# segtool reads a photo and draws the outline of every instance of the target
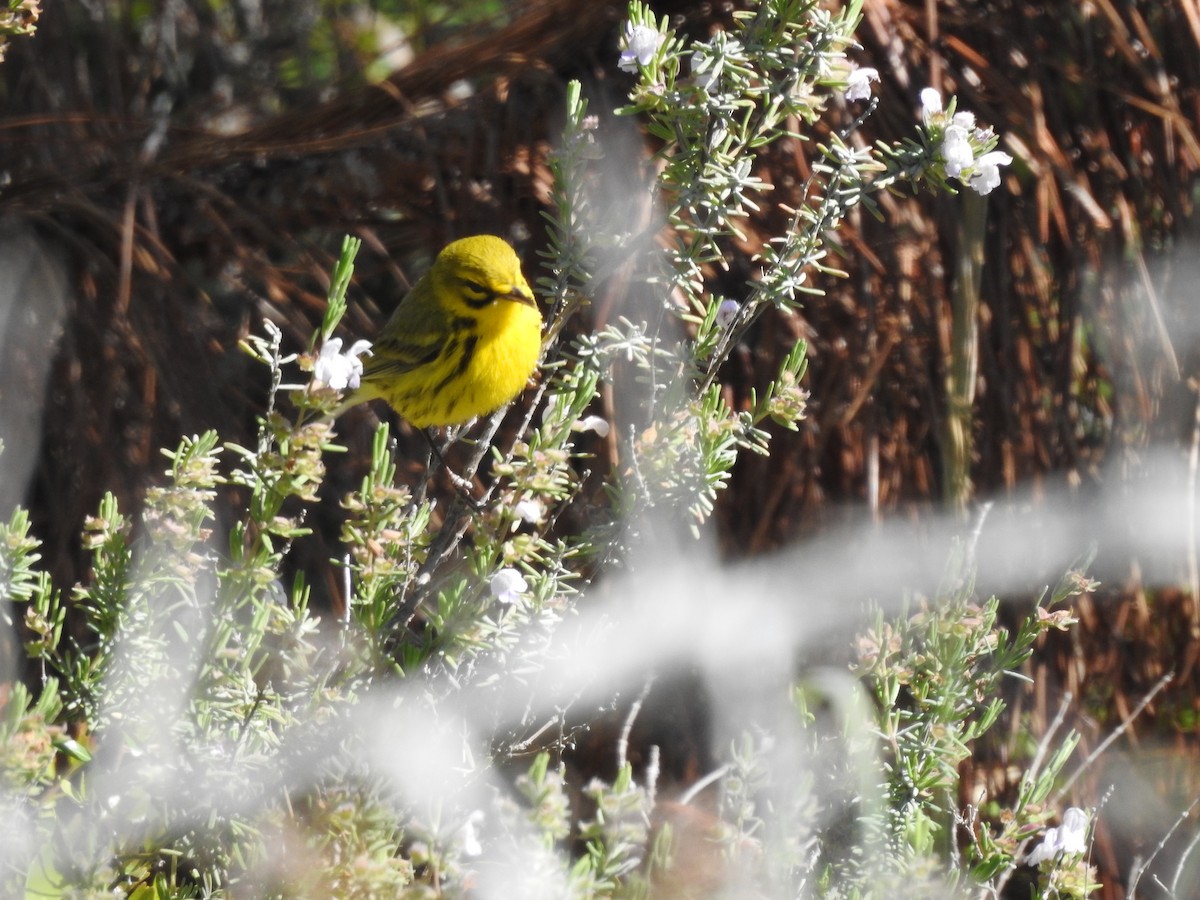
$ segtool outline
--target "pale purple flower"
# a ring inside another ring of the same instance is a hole
[[[1001,182],[999,167],[1013,163],[1013,158],[1004,151],[991,151],[984,154],[975,162],[974,171],[969,181],[969,186],[979,194],[986,195],[996,188]]]
[[[649,64],[665,40],[665,35],[653,28],[646,25],[636,25],[629,23],[626,27],[624,39],[625,46],[619,59],[618,66],[621,70],[636,73],[639,65],[644,66]]]
[[[844,94],[846,101],[867,100],[871,98],[871,88],[869,84],[873,81],[877,83],[880,79],[877,69],[868,67],[855,67],[847,77],[847,86]]]
[[[734,300],[727,299],[721,302],[716,315],[716,324],[722,328],[726,328],[732,323],[739,313],[740,305]]]
[[[341,350],[343,342],[341,338],[331,338],[324,343],[314,365],[313,376],[315,381],[322,383],[337,391],[353,390],[359,387],[364,368],[361,356],[371,353],[371,342],[364,340],[357,340],[344,354]]]
[[[514,604],[520,596],[528,590],[528,585],[525,579],[513,568],[505,568],[496,572],[491,578],[489,584],[489,591],[500,604]]]
[[[1051,861],[1060,856],[1082,856],[1087,850],[1086,838],[1088,827],[1088,815],[1084,810],[1073,807],[1066,810],[1063,815],[1062,823],[1059,827],[1048,829],[1039,845],[1025,857],[1026,864],[1035,866],[1047,861]]]

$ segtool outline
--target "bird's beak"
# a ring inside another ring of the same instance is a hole
[[[533,306],[537,306],[530,288],[524,284],[513,285],[513,287],[501,296],[507,299]]]

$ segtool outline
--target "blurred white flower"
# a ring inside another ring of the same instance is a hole
[[[932,117],[942,112],[943,108],[941,95],[937,90],[931,87],[927,87],[921,91],[919,96],[922,108],[923,119],[928,123]]]
[[[482,854],[483,850],[478,834],[478,827],[484,822],[485,816],[483,810],[474,810],[463,825],[458,831],[458,835],[464,856],[476,857]]]
[[[528,585],[525,579],[515,569],[505,568],[496,572],[489,581],[489,590],[498,603],[507,604],[512,604],[524,593],[528,590]]]
[[[974,163],[974,151],[970,143],[968,130],[961,126],[952,124],[945,129],[943,140],[939,152],[944,162],[945,175],[955,178]]]
[[[315,380],[339,391],[358,389],[363,371],[363,361],[358,357],[371,352],[371,342],[364,340],[357,340],[345,353],[341,352],[342,338],[332,338],[325,342],[314,365],[313,376]]]
[[[585,432],[590,431],[594,432],[601,438],[606,438],[610,430],[610,425],[604,418],[594,415],[590,415],[573,423],[572,430],[578,432]]]
[[[635,25],[631,23],[626,25],[625,38],[625,47],[622,51],[618,65],[621,70],[636,73],[639,65],[648,65],[665,40],[665,35],[646,25]]]
[[[1086,841],[1089,819],[1087,812],[1081,808],[1071,807],[1064,812],[1062,825],[1060,827],[1060,839],[1064,852],[1071,854],[1084,854],[1087,849]]]
[[[1061,826],[1047,830],[1042,841],[1025,859],[1027,864],[1036,866],[1043,862],[1052,860],[1061,855],[1070,856],[1082,856],[1087,850],[1086,838],[1088,827],[1088,815],[1084,810],[1073,807],[1064,812]]]
[[[716,315],[716,323],[719,327],[724,328],[728,327],[735,319],[740,309],[740,305],[734,300],[726,299],[721,303]]]
[[[846,101],[863,100],[869,100],[871,96],[870,82],[876,82],[880,80],[877,69],[868,67],[856,67],[849,74],[847,78],[847,87],[844,93]]]
[[[513,510],[517,517],[523,521],[530,524],[535,524],[541,521],[545,515],[545,509],[542,503],[536,499],[528,498],[520,501],[514,505]]]
[[[999,185],[1001,180],[999,169],[1000,165],[1008,165],[1012,163],[1013,159],[1010,155],[1002,151],[991,151],[982,155],[975,163],[975,170],[969,181],[969,186],[981,195],[985,195],[989,193]]]
[[[462,79],[457,79],[448,86],[445,93],[448,99],[455,101],[463,101],[470,98],[475,93],[475,88],[470,80],[464,78]]]

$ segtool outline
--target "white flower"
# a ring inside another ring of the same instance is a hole
[[[716,324],[722,328],[726,328],[731,324],[738,314],[741,306],[734,300],[726,299],[721,303],[716,315]]]
[[[1060,827],[1060,839],[1064,853],[1083,855],[1087,849],[1086,841],[1089,819],[1087,812],[1079,808],[1071,807],[1064,812],[1062,825]]]
[[[1043,862],[1054,859],[1058,852],[1058,828],[1050,828],[1046,832],[1041,842],[1026,856],[1025,861],[1028,865],[1035,866],[1039,865]]]
[[[1002,151],[991,151],[982,155],[975,163],[975,170],[969,181],[969,187],[982,195],[988,194],[1000,184],[1000,177],[999,166],[1013,163],[1013,158],[1008,154]]]
[[[855,67],[849,74],[847,78],[847,87],[844,93],[846,101],[863,100],[869,100],[871,96],[870,82],[880,80],[878,72],[875,68],[865,67]]]
[[[529,524],[535,524],[541,521],[545,515],[545,509],[542,503],[536,499],[528,498],[520,501],[514,505],[513,511],[519,519]]]
[[[578,432],[585,432],[590,431],[595,432],[601,439],[606,438],[610,430],[610,426],[606,419],[599,416],[592,415],[576,421],[572,425],[572,430]]]
[[[945,129],[943,140],[939,152],[944,162],[945,175],[955,178],[974,163],[974,152],[970,143],[968,129],[952,124]]]
[[[512,604],[524,593],[528,590],[528,585],[525,579],[515,569],[505,568],[496,572],[489,581],[489,589],[491,593],[500,604]]]
[[[922,108],[923,119],[928,123],[933,116],[941,113],[943,109],[941,94],[935,89],[931,87],[927,87],[921,91],[919,96]]]
[[[358,389],[363,371],[363,362],[359,357],[372,351],[370,341],[362,340],[356,341],[345,353],[341,352],[342,338],[332,338],[325,342],[314,365],[313,376],[315,381],[320,382],[338,391]]]
[[[665,35],[646,25],[635,25],[631,23],[626,25],[625,38],[625,47],[622,51],[618,65],[621,70],[636,73],[639,65],[644,66],[649,64],[665,40]]]
[[[960,127],[968,131],[973,131],[976,126],[976,119],[974,114],[970,112],[964,111],[955,113],[951,120],[952,125]]]
[[[1042,841],[1026,858],[1027,864],[1036,866],[1043,862],[1053,860],[1061,855],[1070,856],[1082,856],[1087,850],[1086,838],[1088,827],[1088,815],[1084,810],[1073,807],[1064,811],[1062,823],[1059,827],[1047,829]]]

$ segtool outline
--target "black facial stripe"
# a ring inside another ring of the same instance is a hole
[[[488,292],[485,296],[479,298],[463,295],[463,302],[470,308],[480,310],[493,303],[496,298],[496,294]]]
[[[468,333],[473,333],[478,325],[478,319],[470,316],[454,316],[450,322],[451,332],[455,334]]]

